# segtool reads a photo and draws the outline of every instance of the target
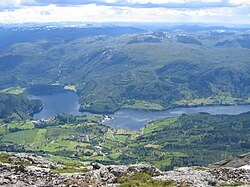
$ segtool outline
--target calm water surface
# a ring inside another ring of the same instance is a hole
[[[212,114],[224,114],[235,115],[246,112],[250,111],[250,105],[239,105],[237,106],[206,106],[194,108],[178,108],[165,111],[154,112],[152,111],[148,111],[126,110],[121,110],[110,116],[114,118],[114,119],[107,122],[105,123],[108,125],[115,128],[124,128],[130,130],[138,130],[145,126],[148,122],[159,119],[169,117],[177,117],[183,114],[190,114],[195,113],[204,112]]]
[[[38,113],[33,116],[33,119],[37,120],[39,119],[43,119],[45,120],[56,115],[60,113],[70,114],[77,115],[83,115],[88,113],[83,113],[79,112],[79,108],[80,106],[78,101],[78,97],[76,93],[70,91],[66,91],[66,92],[49,95],[37,96],[29,95],[28,98],[33,99],[39,99],[43,101],[44,103],[44,107],[42,111]]]
[[[243,105],[239,106],[208,106],[193,108],[178,108],[166,111],[155,112],[151,111],[126,110],[120,110],[116,112],[112,115],[109,115],[114,119],[105,123],[105,124],[115,128],[123,128],[131,130],[138,130],[142,128],[145,124],[151,121],[167,117],[177,117],[184,113],[187,114],[202,112],[206,112],[212,114],[228,114],[235,115],[246,112],[250,111],[250,105]],[[52,94],[54,95],[33,96],[29,95],[29,98],[34,99],[39,99],[44,102],[44,106],[43,110],[39,113],[35,114],[33,118],[36,119],[48,119],[53,116],[59,113],[63,113],[77,115],[84,115],[90,113],[82,113],[78,111],[80,106],[78,102],[78,97],[76,93],[69,91],[62,93]]]

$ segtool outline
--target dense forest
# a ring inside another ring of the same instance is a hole
[[[0,93],[0,119],[2,119],[6,122],[15,121],[23,121],[23,120],[31,118],[33,114],[41,110],[43,103],[42,105],[42,101],[38,100],[30,100],[23,96],[19,95],[10,94],[4,93]]]

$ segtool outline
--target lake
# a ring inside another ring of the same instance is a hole
[[[79,108],[80,106],[78,101],[78,97],[76,93],[72,91],[65,91],[65,92],[48,95],[40,95],[42,96],[36,95],[28,95],[28,98],[31,99],[38,99],[44,102],[44,106],[42,110],[38,113],[36,113],[33,117],[33,119],[37,120],[42,119],[46,120],[60,113],[71,114],[75,115],[79,115],[90,114],[88,113],[83,113],[79,112]]]
[[[114,119],[104,123],[114,128],[122,128],[130,130],[138,130],[144,127],[147,123],[151,121],[168,117],[177,117],[183,114],[190,114],[195,113],[204,112],[212,114],[222,114],[235,115],[246,112],[250,111],[250,105],[239,105],[235,106],[205,106],[193,108],[177,108],[165,111],[152,111],[130,110],[120,110],[116,112],[112,115],[109,115]]]
[[[151,111],[129,110],[120,110],[111,115],[110,116],[114,119],[104,123],[114,128],[122,128],[130,130],[138,130],[142,128],[146,124],[151,121],[167,117],[177,117],[183,114],[188,114],[202,112],[206,112],[212,114],[228,114],[235,115],[246,112],[250,111],[250,105],[240,105],[236,106],[207,106],[192,108],[178,108],[165,111]],[[78,102],[78,97],[76,93],[71,91],[66,91],[62,93],[54,93],[56,94],[37,96],[31,95],[27,96],[31,99],[41,99],[44,103],[44,107],[42,111],[34,115],[33,118],[37,120],[40,119],[48,119],[53,116],[59,113],[71,114],[76,115],[84,115],[90,113],[82,113],[78,111],[80,106]]]

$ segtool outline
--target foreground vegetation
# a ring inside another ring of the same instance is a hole
[[[145,173],[136,173],[131,176],[123,177],[118,178],[117,182],[122,184],[119,186],[122,187],[132,187],[130,186],[143,187],[145,186],[150,187],[156,187],[154,186],[161,187],[173,187],[177,185],[175,181],[171,180],[159,181],[161,180],[155,180],[149,175]],[[180,186],[182,187],[186,187],[188,186],[182,185]]]
[[[48,121],[42,121],[34,122],[28,121],[20,123],[14,121],[8,124],[2,124],[0,127],[1,141],[0,150],[3,151],[30,152],[43,155],[50,156],[54,161],[68,165],[76,165],[82,162],[98,161],[104,164],[119,164],[142,163],[148,163],[166,171],[175,167],[199,165],[203,166],[241,153],[248,152],[250,147],[249,136],[250,130],[249,126],[250,116],[250,112],[236,116],[200,114],[184,115],[178,118],[169,118],[155,121],[148,124],[145,128],[138,132],[129,131],[122,129],[112,129],[108,126],[102,125],[103,115],[76,116],[60,114]],[[68,170],[75,170],[69,166]]]

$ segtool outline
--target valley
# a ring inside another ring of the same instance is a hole
[[[203,28],[197,31],[187,31],[183,28],[164,30],[151,31],[130,27],[118,27],[56,28],[42,28],[26,29],[17,28],[7,30],[3,29],[0,33],[0,39],[15,37],[9,41],[1,50],[0,57],[0,90],[18,87],[22,89],[38,85],[58,85],[75,90],[79,97],[80,110],[95,113],[113,113],[118,110],[125,108],[153,110],[163,110],[178,106],[194,106],[207,104],[211,105],[226,104],[242,104],[249,103],[249,45],[249,30],[239,30],[228,29],[222,32],[213,28]],[[32,38],[28,37],[31,33],[35,33]],[[22,42],[16,39],[22,37]],[[109,31],[115,28],[115,32]]]
[[[181,181],[190,175],[190,171],[200,176],[202,184],[213,184],[213,179],[221,185],[228,184],[227,178],[220,181],[221,174],[239,172],[245,177],[246,171],[239,168],[226,170],[222,168],[209,168],[211,164],[249,152],[250,146],[250,44],[250,32],[248,28],[240,28],[189,26],[174,26],[165,28],[126,26],[87,25],[79,27],[48,26],[20,27],[0,27],[0,167],[8,173],[15,169],[31,178],[38,175],[30,167],[37,167],[38,174],[53,178],[60,184],[69,179],[69,172],[75,177],[71,183],[79,182],[81,178],[90,183],[94,181],[108,182],[101,178],[103,171],[108,177],[113,176],[111,184],[115,182],[125,186],[135,183],[154,186],[189,186]],[[30,156],[36,162],[40,163],[40,157],[28,155],[33,154],[46,157],[49,171],[41,169],[39,165],[27,165],[27,160]],[[250,181],[232,177],[231,186],[239,181],[245,184]],[[148,171],[160,171],[159,178]],[[13,164],[12,157],[23,160]],[[173,170],[180,167],[189,167],[178,171]],[[172,175],[177,179],[173,182]]]
[[[130,131],[119,128],[115,129],[109,127],[103,124],[105,116],[101,115],[73,116],[74,115],[59,114],[47,121],[27,121],[22,123],[14,122],[1,125],[1,143],[0,150],[4,151],[19,152],[30,152],[46,156],[57,162],[65,164],[70,164],[90,161],[97,161],[104,164],[128,164],[145,163],[153,165],[162,170],[170,170],[176,167],[197,165],[202,166],[206,166],[214,162],[249,151],[249,124],[250,112],[237,115],[211,115],[207,113],[183,115],[177,118],[168,118],[154,121],[149,123],[140,131]]]
[[[138,131],[151,121],[162,119],[168,117],[177,117],[183,114],[190,114],[195,113],[206,112],[210,114],[226,114],[235,115],[246,112],[250,111],[250,106],[247,102],[236,105],[231,103],[223,104],[209,104],[191,105],[185,106],[187,105],[179,105],[174,108],[166,110],[158,110],[135,108],[125,108],[117,111],[113,114],[107,114],[112,118],[103,123],[113,128],[121,128],[134,131]],[[92,113],[87,112],[79,112],[80,105],[78,101],[80,99],[75,92],[71,90],[62,88],[57,86],[37,86],[27,89],[15,88],[10,88],[3,91],[4,92],[10,92],[20,94],[19,91],[30,99],[34,99],[39,100],[43,102],[43,106],[42,110],[34,114],[32,118],[35,120],[49,120],[49,118],[61,113],[68,114],[72,114],[76,116],[80,116],[90,114]]]
[[[230,187],[234,186],[245,187],[250,186],[250,0],[0,0],[0,187]]]

